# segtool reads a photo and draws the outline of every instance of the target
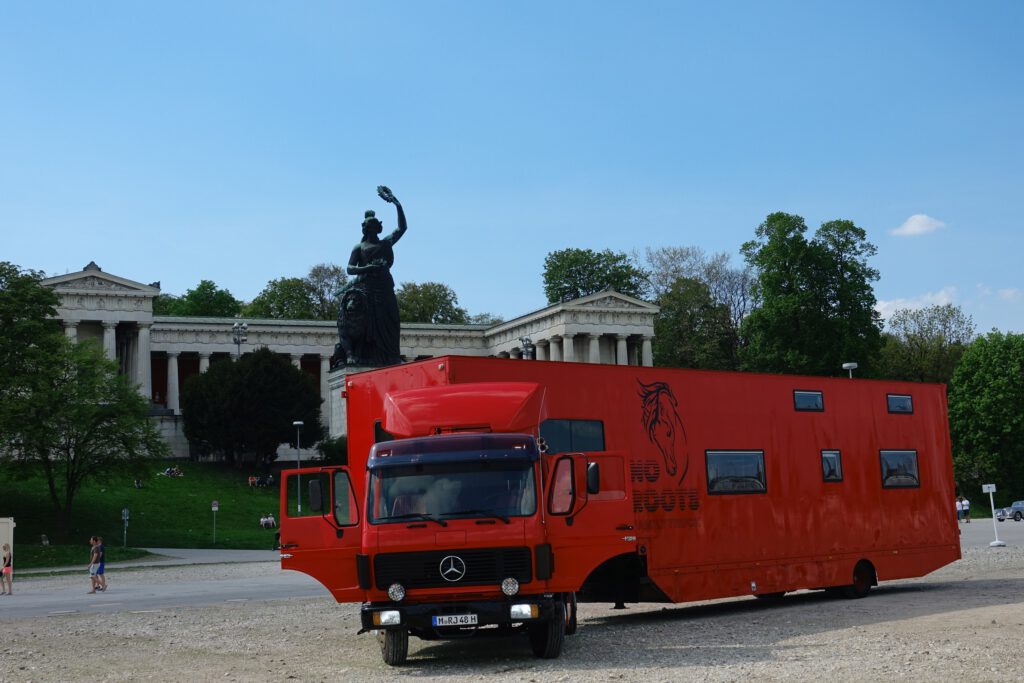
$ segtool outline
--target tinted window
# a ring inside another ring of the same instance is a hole
[[[903,413],[908,414],[913,413],[913,407],[912,396],[907,395],[887,394],[888,413]]]
[[[714,494],[747,493],[766,493],[766,482],[763,451],[707,451],[706,456],[706,465],[708,492]]]
[[[916,487],[920,486],[917,452],[912,450],[889,450],[880,452],[882,482],[883,488],[899,488]]]
[[[823,481],[830,482],[838,482],[843,480],[842,472],[841,455],[839,450],[821,450],[821,460]]]
[[[553,475],[549,501],[549,510],[551,514],[558,515],[568,514],[572,508],[574,500],[573,462],[568,456],[557,461]]]
[[[547,443],[549,453],[605,451],[603,428],[603,422],[595,420],[553,420],[545,420],[540,426],[540,435]]]
[[[359,515],[356,502],[347,471],[335,471],[334,476],[334,511],[335,519],[339,526],[352,526],[359,523]]]
[[[824,411],[823,399],[823,395],[821,391],[794,390],[794,406],[797,411]]]

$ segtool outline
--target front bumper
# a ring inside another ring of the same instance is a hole
[[[508,627],[518,623],[536,623],[556,618],[558,603],[555,594],[542,595],[518,595],[512,598],[456,602],[434,602],[410,604],[389,602],[363,603],[361,610],[361,621],[363,630],[384,629],[397,629],[433,632],[439,637],[465,631],[466,627],[435,627],[432,620],[433,616],[472,614],[477,615],[477,623],[472,628],[494,625]],[[528,619],[511,619],[511,605],[529,604],[538,606],[537,617]],[[393,625],[375,625],[373,614],[385,611],[398,611],[401,616],[400,623]]]

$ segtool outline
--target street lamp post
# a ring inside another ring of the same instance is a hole
[[[294,421],[292,425],[296,427],[296,465],[297,469],[301,468],[300,459],[300,454],[299,450],[300,446],[300,439],[301,429],[305,422],[301,421]],[[296,497],[297,505],[297,512],[300,517],[302,511],[301,504],[301,475],[297,475],[296,481],[297,493]]]
[[[849,378],[853,379],[853,370],[858,369],[858,363],[854,362],[848,362],[842,364],[842,369],[849,371]]]
[[[247,341],[247,333],[248,327],[247,323],[236,321],[232,327],[232,337],[233,341],[236,345],[238,358],[241,356],[240,347],[242,343]]]

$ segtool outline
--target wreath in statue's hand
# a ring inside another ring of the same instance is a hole
[[[381,199],[388,203],[397,204],[398,202],[397,198],[395,197],[393,193],[387,186],[382,185],[377,187],[377,192]]]

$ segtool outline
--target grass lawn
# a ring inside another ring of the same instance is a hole
[[[17,566],[23,567],[86,563],[88,558],[88,538],[94,534],[102,536],[108,549],[108,561],[132,559],[119,554],[125,537],[121,509],[128,508],[127,546],[131,548],[148,547],[178,547],[254,549],[271,549],[275,532],[259,528],[259,518],[269,512],[278,518],[278,487],[256,489],[248,485],[249,471],[218,464],[173,461],[185,474],[179,479],[154,474],[143,481],[143,488],[135,489],[132,481],[89,481],[75,497],[71,535],[63,538],[43,477],[14,482],[3,481],[4,495],[0,496],[0,517],[14,517],[16,523],[14,548]],[[216,543],[214,539],[214,513],[210,510],[213,499],[220,503],[216,518]],[[44,548],[39,541],[42,534],[46,534],[52,545]]]

